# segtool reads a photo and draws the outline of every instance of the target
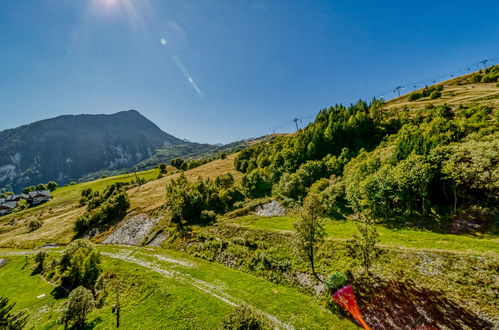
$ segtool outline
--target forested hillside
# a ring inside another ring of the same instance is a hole
[[[499,186],[499,112],[497,106],[489,106],[474,102],[459,102],[434,105],[432,101],[445,96],[450,86],[473,80],[477,74],[484,77],[498,73],[497,67],[492,67],[485,73],[478,73],[439,88],[438,95],[416,91],[417,100],[426,101],[424,105],[395,107],[385,105],[382,100],[360,101],[347,107],[338,105],[320,111],[314,122],[293,136],[287,136],[243,150],[235,161],[236,168],[245,174],[242,180],[243,186],[251,197],[274,195],[291,204],[299,204],[311,191],[319,193],[326,209],[330,215],[342,215],[362,213],[391,225],[417,224],[435,227],[446,227],[456,217],[467,218],[480,228],[492,226],[497,213]],[[499,86],[486,80],[496,91],[489,99],[497,99]]]

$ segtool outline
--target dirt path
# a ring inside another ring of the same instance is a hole
[[[112,258],[136,264],[158,273],[167,278],[172,278],[181,282],[192,286],[231,306],[237,306],[241,303],[235,303],[236,299],[226,293],[219,287],[215,285],[194,277],[192,275],[181,272],[178,268],[188,268],[197,266],[192,262],[173,258],[155,254],[151,255],[141,253],[136,250],[131,250],[121,249],[118,253],[105,252],[101,252],[102,254]],[[260,312],[275,324],[278,329],[295,329],[288,324],[285,324],[274,316],[260,310]],[[153,258],[158,261],[162,261],[166,263],[172,264],[172,267],[161,265],[156,261],[152,262],[139,257],[141,256]]]

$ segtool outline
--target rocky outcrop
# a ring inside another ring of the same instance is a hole
[[[260,216],[271,217],[278,216],[282,216],[286,214],[286,211],[284,207],[282,207],[280,203],[274,200],[267,203],[263,204],[260,205],[255,208],[255,214]]]
[[[103,242],[103,244],[108,244],[129,245],[138,246],[142,244],[155,225],[161,218],[151,218],[144,214],[139,214],[130,217],[124,220],[115,231],[108,236]]]

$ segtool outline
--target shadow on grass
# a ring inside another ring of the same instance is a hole
[[[365,279],[357,279],[354,285],[359,305],[366,321],[374,330],[379,329],[459,329],[467,328],[474,329],[491,329],[493,325],[459,304],[445,297],[443,292],[434,291],[416,286],[412,281],[401,282],[397,281],[388,281]]]

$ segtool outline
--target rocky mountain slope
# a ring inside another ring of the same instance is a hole
[[[78,179],[87,174],[105,169],[111,170],[130,167],[152,156],[157,149],[167,146],[185,144],[187,143],[164,132],[152,122],[134,110],[115,113],[111,115],[67,115],[41,121],[0,132],[0,187],[12,188],[17,191],[26,186],[54,180],[62,184]]]

